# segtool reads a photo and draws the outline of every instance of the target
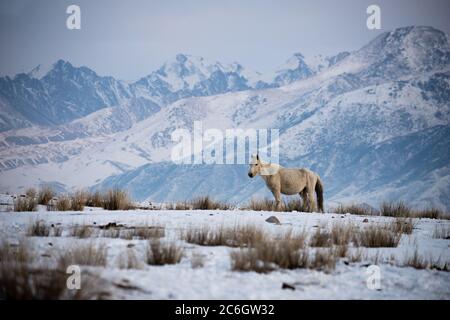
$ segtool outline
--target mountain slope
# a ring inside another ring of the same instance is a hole
[[[325,182],[326,200],[331,204],[341,201],[362,201],[376,206],[380,200],[402,199],[419,206],[432,204],[449,209],[450,190],[449,162],[450,138],[450,49],[446,35],[440,31],[429,27],[407,27],[384,33],[360,49],[330,57],[305,58],[300,54],[277,74],[280,80],[263,84],[259,75],[251,74],[238,65],[226,66],[190,56],[180,55],[149,76],[129,85],[123,100],[108,100],[119,105],[106,106],[60,126],[13,130],[0,134],[0,188],[22,189],[29,185],[58,181],[67,190],[83,187],[102,188],[116,186],[128,188],[138,200],[185,200],[193,196],[208,193],[217,198],[246,203],[252,196],[269,195],[262,181],[248,179],[244,165],[177,166],[171,162],[171,133],[178,128],[192,129],[193,121],[202,121],[204,129],[213,128],[224,131],[229,128],[280,129],[280,160],[283,165],[310,168],[318,172]],[[39,79],[21,76],[32,82]]]

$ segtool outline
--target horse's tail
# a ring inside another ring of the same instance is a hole
[[[320,212],[324,212],[323,201],[324,201],[323,196],[323,185],[318,175],[317,177],[317,181],[315,187],[315,192],[316,192],[318,208]]]

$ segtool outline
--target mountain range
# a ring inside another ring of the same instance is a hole
[[[261,179],[248,179],[246,165],[176,165],[169,160],[173,143],[169,134],[178,128],[192,128],[193,121],[202,121],[205,128],[275,128],[280,130],[280,163],[286,166],[308,167],[320,174],[325,184],[325,199],[329,206],[342,202],[363,202],[375,206],[384,200],[403,200],[419,207],[432,205],[450,210],[450,53],[449,36],[433,27],[416,26],[395,29],[380,35],[358,50],[339,53],[333,56],[306,57],[297,52],[273,74],[262,74],[249,70],[237,63],[228,65],[181,53],[148,75],[134,82],[126,82],[98,74],[86,67],[76,67],[66,61],[60,60],[50,66],[38,66],[29,72],[0,79],[0,187],[3,191],[16,192],[33,185],[52,184],[57,190],[69,192],[78,188],[101,189],[116,186],[127,189],[138,200],[162,201],[187,199],[204,194],[237,203],[244,203],[251,198],[269,195]]]

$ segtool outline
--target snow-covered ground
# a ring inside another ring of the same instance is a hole
[[[369,260],[348,264],[341,258],[334,270],[328,273],[310,269],[278,270],[265,274],[253,272],[240,272],[231,270],[230,252],[240,249],[223,246],[212,247],[189,244],[181,240],[180,234],[189,227],[240,225],[250,224],[262,227],[269,233],[280,233],[290,230],[305,230],[312,233],[317,227],[327,224],[353,222],[356,226],[363,227],[372,224],[382,224],[392,218],[367,216],[307,213],[285,213],[242,211],[170,211],[166,210],[106,211],[94,208],[86,208],[84,212],[48,212],[41,208],[39,212],[0,212],[0,238],[11,243],[16,243],[25,236],[27,227],[36,220],[42,220],[47,224],[61,225],[63,229],[62,237],[27,237],[35,253],[44,262],[55,257],[57,253],[78,243],[92,242],[105,244],[107,248],[107,267],[88,267],[106,281],[110,299],[127,299],[450,299],[450,273],[445,271],[423,270],[400,266],[406,258],[412,256],[416,249],[423,258],[440,259],[441,264],[450,263],[450,240],[433,238],[436,228],[450,228],[450,220],[414,219],[415,227],[411,235],[403,235],[397,248],[364,248],[364,253],[371,257],[378,255],[381,274],[381,290],[370,290],[367,285]],[[127,226],[156,225],[165,227],[164,241],[172,239],[185,248],[184,255],[179,264],[159,266],[142,265],[141,269],[119,269],[120,255],[126,254],[127,248],[133,247],[138,257],[143,257],[147,240],[127,240],[94,236],[88,239],[80,239],[69,236],[70,228],[77,224],[98,226],[113,222]],[[192,268],[192,258],[203,256],[204,266]],[[281,225],[270,224],[264,220],[273,215],[279,218]],[[293,286],[296,290],[282,289],[283,282]]]

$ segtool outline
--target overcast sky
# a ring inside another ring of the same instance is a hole
[[[12,75],[30,69],[39,64],[50,64],[61,58],[69,61],[77,66],[86,65],[101,75],[111,75],[124,80],[134,80],[146,75],[180,52],[228,63],[236,61],[249,68],[263,72],[271,71],[286,60],[295,52],[301,52],[306,55],[323,54],[333,54],[340,51],[357,49],[372,39],[381,32],[397,27],[411,25],[430,25],[450,34],[450,0],[444,0],[313,0],[275,0],[271,1],[259,0],[156,0],[0,0],[0,75]],[[381,6],[382,30],[368,30],[366,26],[366,7],[372,3]],[[66,7],[74,3],[81,7],[81,30],[67,30],[66,25]]]

